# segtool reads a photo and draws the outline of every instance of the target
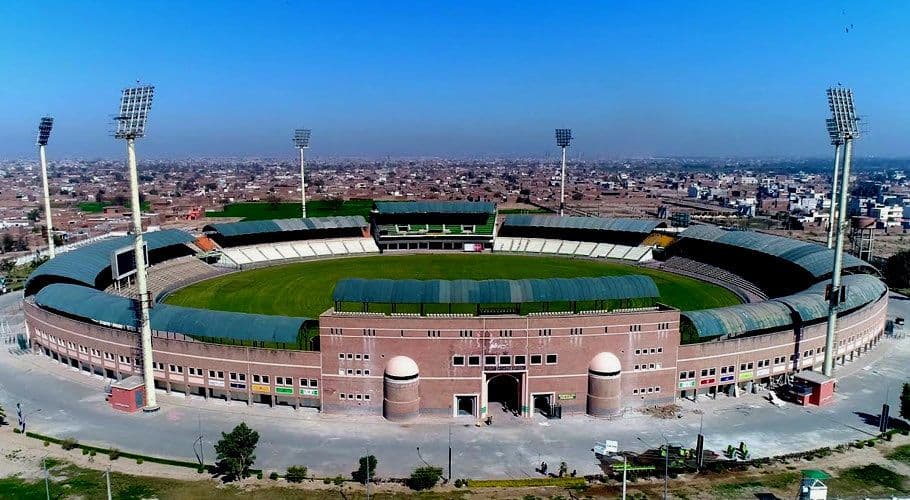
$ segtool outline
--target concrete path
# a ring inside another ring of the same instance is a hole
[[[707,448],[720,450],[744,440],[755,456],[780,454],[835,444],[875,434],[876,423],[864,418],[864,414],[877,415],[886,397],[896,411],[901,383],[906,382],[910,365],[910,340],[886,339],[868,355],[837,369],[839,379],[836,403],[826,408],[774,407],[757,395],[680,403],[684,408],[682,419],[662,420],[632,412],[617,420],[600,420],[582,416],[555,421],[498,422],[490,427],[475,428],[472,420],[422,420],[401,426],[376,418],[328,416],[315,412],[211,402],[168,395],[158,397],[163,410],[155,414],[126,415],[111,410],[104,401],[105,380],[68,368],[48,358],[18,351],[13,344],[3,344],[0,350],[0,402],[15,419],[15,402],[22,402],[29,430],[58,437],[75,436],[79,441],[147,454],[192,460],[200,426],[204,434],[206,462],[214,458],[213,442],[243,420],[261,434],[256,467],[281,470],[289,465],[303,464],[319,475],[348,475],[360,456],[371,453],[378,457],[380,476],[403,476],[425,461],[446,468],[450,432],[453,449],[453,477],[535,477],[534,468],[545,460],[553,469],[563,459],[581,474],[598,473],[598,465],[590,450],[596,440],[616,439],[624,449],[638,450],[659,445],[663,439],[693,445],[700,426],[704,427]],[[22,294],[0,295],[0,339],[23,332],[23,319],[18,304]],[[910,300],[893,296],[888,314],[910,318]]]

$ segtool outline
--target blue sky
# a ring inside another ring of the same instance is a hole
[[[314,129],[311,156],[535,155],[555,150],[553,127],[573,127],[575,152],[587,158],[660,155],[751,156],[829,155],[823,123],[827,110],[823,89],[837,81],[854,88],[859,113],[867,116],[869,133],[857,147],[858,155],[905,156],[910,152],[910,2],[721,1],[535,2],[340,2],[209,2],[74,2],[8,0],[0,3],[0,157],[31,156],[38,119],[47,112],[57,119],[50,146],[54,156],[119,157],[123,146],[107,136],[120,89],[138,79],[157,85],[157,97],[140,155],[151,157],[292,155],[291,130],[302,125]]]

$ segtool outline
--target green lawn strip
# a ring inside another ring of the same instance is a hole
[[[719,286],[651,269],[610,262],[558,257],[541,257],[506,255],[421,254],[417,255],[393,255],[311,261],[244,271],[201,282],[171,294],[165,301],[170,304],[218,310],[315,318],[333,305],[331,298],[335,283],[342,278],[401,279],[511,279],[606,276],[640,274],[652,277],[660,290],[660,302],[685,310],[703,309],[738,304],[739,300],[734,294]]]
[[[895,461],[904,463],[910,465],[910,444],[897,446],[892,452],[888,454],[886,458]]]
[[[888,468],[873,463],[863,466],[852,467],[841,471],[833,478],[826,482],[830,494],[838,497],[862,495],[875,495],[895,493],[904,493],[908,491],[906,483],[908,478]]]
[[[99,213],[103,211],[105,207],[112,206],[114,202],[81,202],[77,205],[80,211],[88,213]],[[151,206],[149,201],[145,201],[141,203],[141,211],[146,212],[150,211]],[[123,208],[129,209],[129,207],[125,207]]]
[[[494,480],[468,480],[468,488],[485,488],[506,487],[510,488],[527,487],[535,487],[550,486],[567,488],[574,487],[582,487],[586,485],[585,479],[580,477],[544,478],[539,478],[508,479]]]
[[[225,205],[222,211],[212,211],[206,212],[206,217],[239,217],[245,220],[259,220],[297,218],[301,217],[302,212],[299,202],[281,202],[276,204],[265,202],[251,202],[249,203],[237,203]],[[341,216],[360,215],[368,218],[373,205],[373,200],[355,199],[351,200],[315,200],[307,202],[307,217]]]

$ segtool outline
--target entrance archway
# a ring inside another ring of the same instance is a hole
[[[500,403],[504,410],[519,416],[521,409],[521,385],[519,377],[513,374],[497,374],[489,378],[487,382],[488,396],[487,398],[489,403]]]

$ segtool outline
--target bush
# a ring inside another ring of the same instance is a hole
[[[274,471],[269,474],[269,479],[274,481],[279,479],[280,475],[276,472]]]
[[[308,470],[306,466],[297,465],[288,467],[287,472],[285,476],[288,482],[299,483],[306,479],[307,474]]]
[[[89,455],[91,457],[95,457],[97,453],[96,452],[95,450],[90,450]]]
[[[415,469],[405,483],[414,490],[425,490],[434,487],[442,476],[442,468],[430,466],[423,466]]]
[[[78,441],[73,437],[63,439],[60,443],[62,449],[67,450],[72,450],[78,446]]]
[[[20,434],[21,432],[22,431],[18,428],[14,428],[13,431],[14,434]]]
[[[341,486],[344,482],[344,479],[342,478],[343,477],[339,475],[332,479],[332,483],[337,486]]]
[[[368,480],[375,477],[375,472],[378,462],[375,456],[371,455],[365,456],[359,458],[359,468],[351,473],[353,479],[362,484],[366,484]]]
[[[323,480],[323,484],[327,485],[332,483],[332,479],[328,478],[324,478]]]
[[[109,459],[113,461],[113,460],[117,460],[120,457],[121,453],[118,448],[111,448],[108,453]]]
[[[137,458],[136,460],[136,464],[139,465],[143,464],[144,462],[145,461],[141,458]]]
[[[82,451],[82,455],[87,455],[89,454],[89,450],[85,448],[83,448]]]
[[[200,474],[204,473],[205,471],[205,467],[201,466],[200,465],[197,469],[197,473]]]
[[[256,478],[260,480],[263,478],[263,474],[260,470],[256,475]]]
[[[464,484],[461,478],[454,480],[454,485],[456,488],[460,488],[465,485]]]

